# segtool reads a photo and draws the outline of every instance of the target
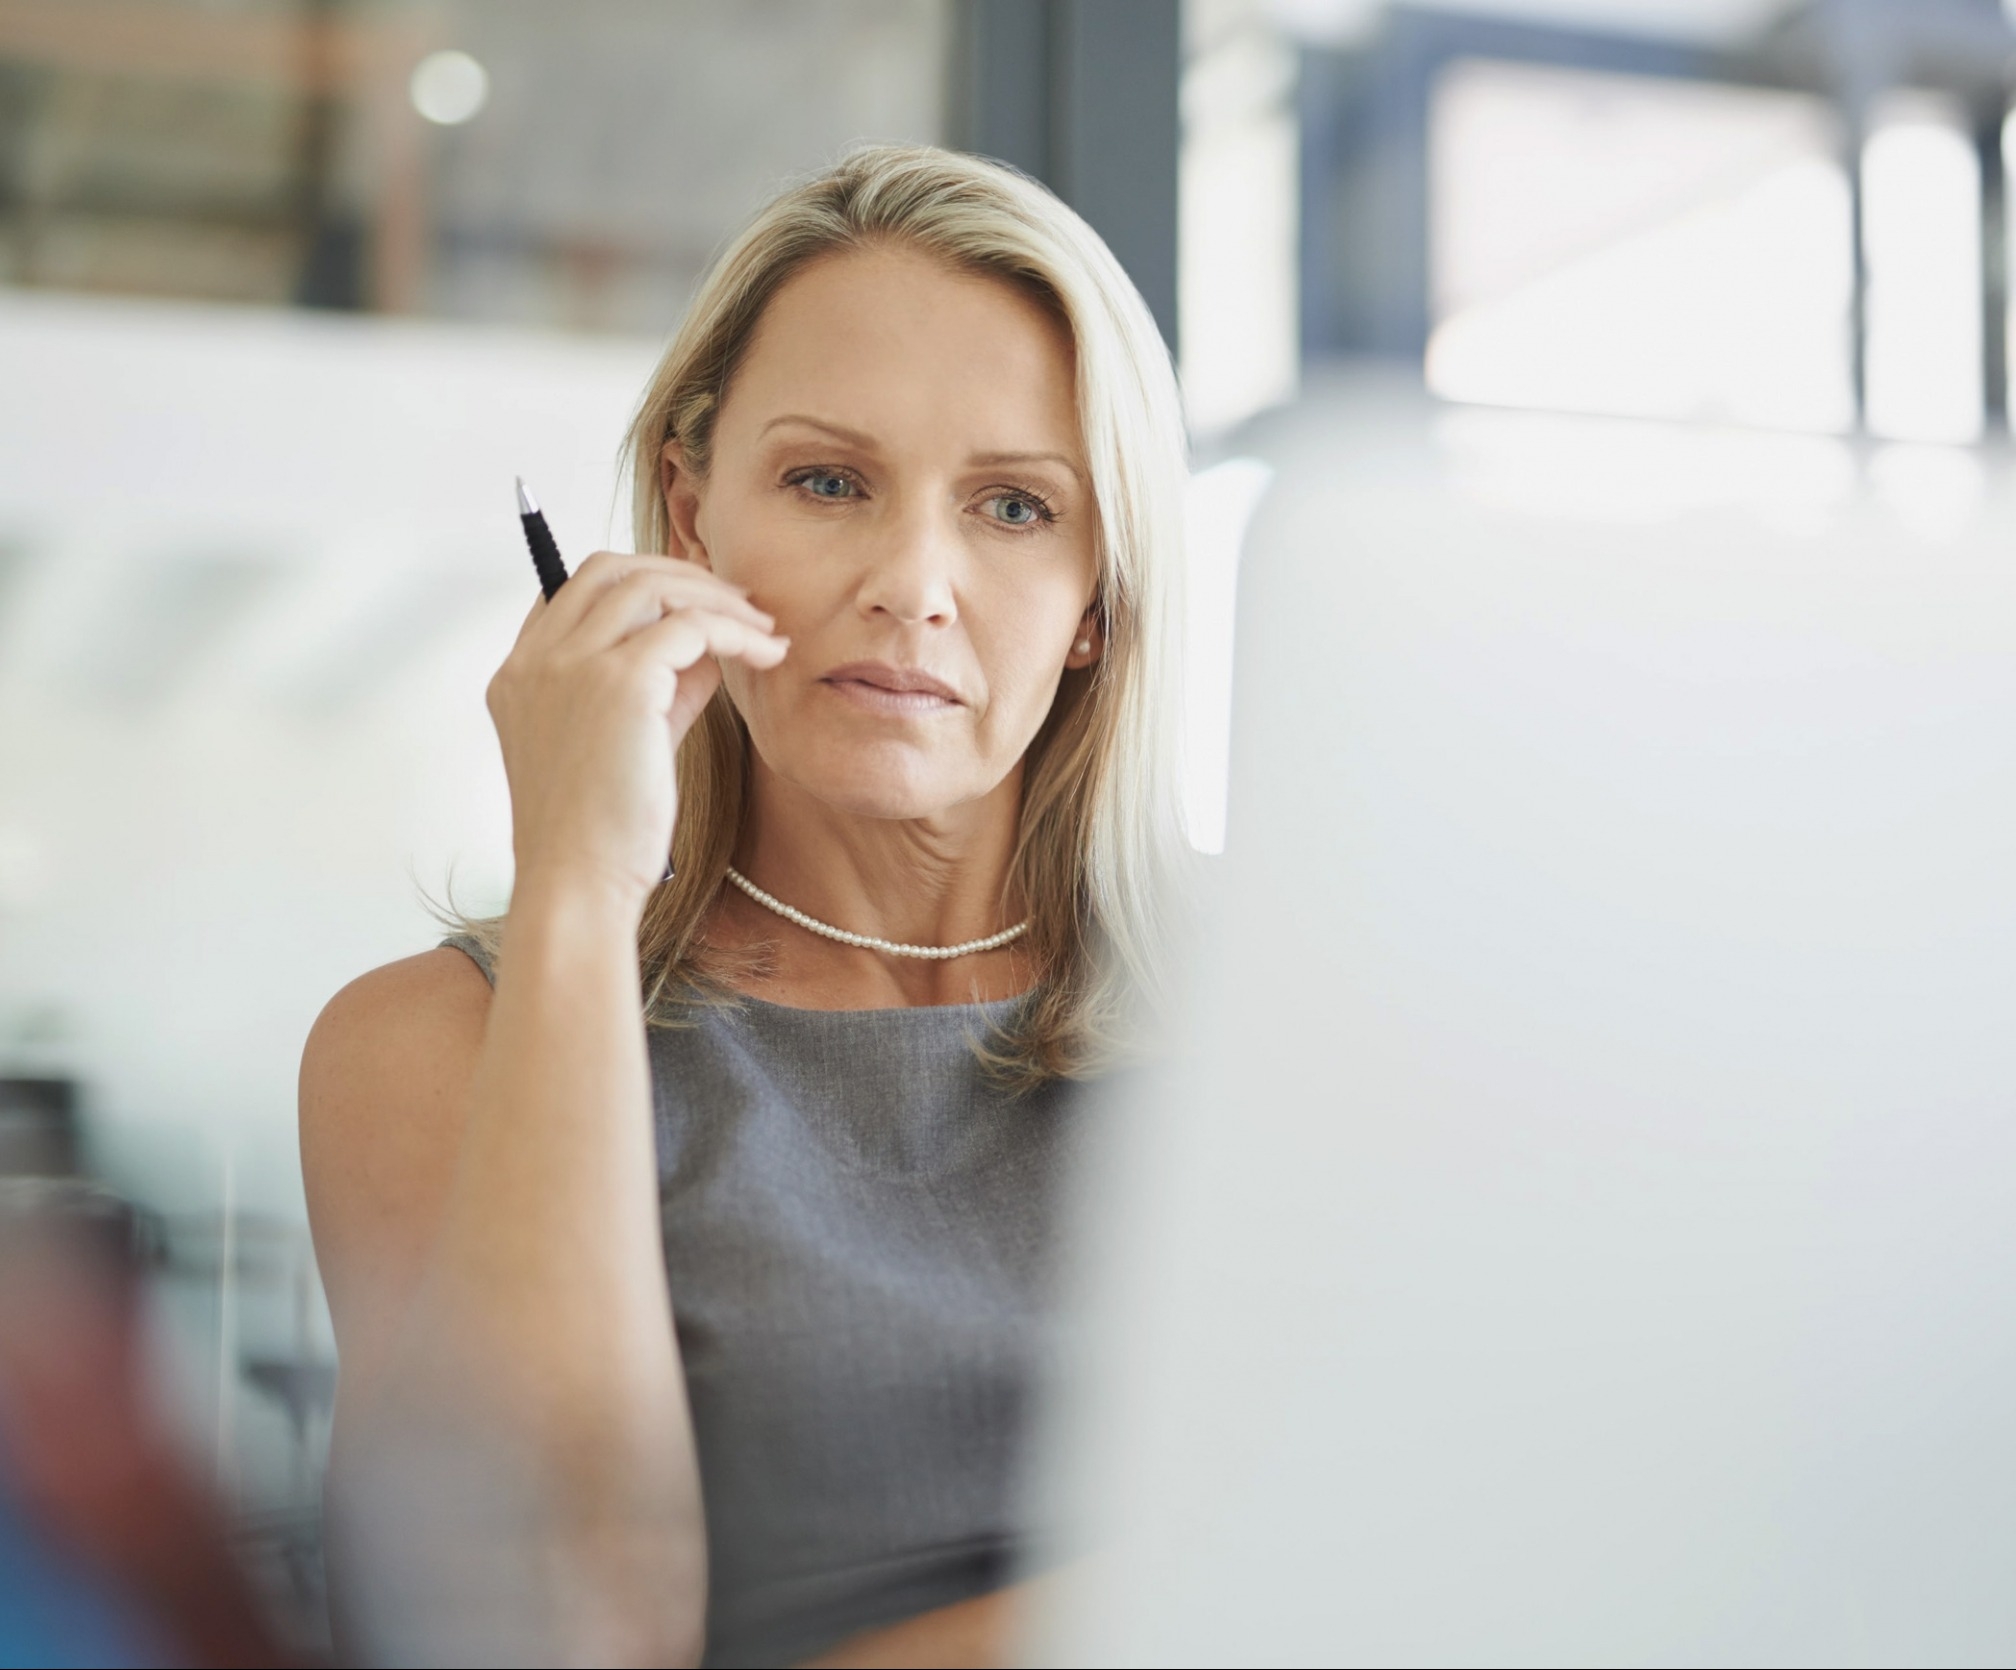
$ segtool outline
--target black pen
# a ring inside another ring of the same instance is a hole
[[[543,515],[521,478],[515,478],[523,530],[545,599],[550,600],[569,576]]]

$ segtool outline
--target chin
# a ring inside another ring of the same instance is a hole
[[[971,761],[955,769],[913,748],[888,744],[850,746],[827,738],[825,745],[768,759],[772,770],[805,792],[841,811],[858,816],[892,820],[928,818],[974,799],[986,790],[975,785]]]

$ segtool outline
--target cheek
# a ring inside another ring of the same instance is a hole
[[[1045,587],[1040,595],[1021,594],[984,613],[984,625],[973,634],[991,695],[990,720],[1032,733],[1046,715],[1084,611],[1075,588]]]
[[[711,569],[721,577],[739,585],[749,585],[752,573],[762,567],[761,555],[772,544],[762,521],[762,499],[745,491],[730,490],[716,482],[696,523],[707,552]]]
[[[779,630],[790,634],[792,621],[801,622],[817,613],[820,601],[813,593],[826,566],[810,560],[816,553],[809,549],[805,525],[781,514],[760,495],[724,504],[707,531],[706,542],[713,571],[723,579],[748,590],[754,602],[777,617]]]

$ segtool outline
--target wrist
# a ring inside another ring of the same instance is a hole
[[[627,940],[634,940],[650,890],[629,879],[589,867],[520,869],[515,879],[506,923],[528,929],[619,933]]]

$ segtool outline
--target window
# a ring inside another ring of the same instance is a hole
[[[1440,76],[1430,103],[1430,263],[1432,324],[1426,374],[1435,392],[1462,401],[1826,431],[1853,423],[1851,205],[1832,109],[1811,94],[1479,60],[1456,60]]]
[[[1863,248],[1867,273],[1866,392],[1868,428],[1875,434],[1904,440],[1962,442],[1978,439],[1983,425],[1981,173],[1959,102],[1928,93],[1900,92],[1882,99],[1874,109],[1862,156],[1864,203]]]

